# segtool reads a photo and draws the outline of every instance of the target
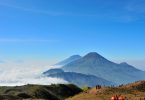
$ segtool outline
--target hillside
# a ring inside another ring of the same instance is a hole
[[[59,62],[54,65],[58,66],[63,66],[76,60],[80,59],[82,57],[79,55],[74,55],[72,56],[71,56],[62,61]]]
[[[74,95],[80,93],[82,90],[74,85],[70,84],[66,85],[62,84],[53,85],[55,84],[47,86],[45,85],[27,85],[23,86],[7,87],[0,87],[0,100],[15,100],[30,99],[30,98],[33,99],[37,99],[54,100],[64,100],[64,99]]]
[[[48,77],[59,78],[63,79],[70,83],[70,84],[74,84],[80,87],[82,87],[86,86],[93,87],[97,85],[95,84],[106,86],[116,85],[114,83],[101,78],[97,77],[93,75],[87,75],[79,73],[71,72],[60,72],[58,73],[51,74],[47,75],[49,74],[47,73],[44,74],[48,76]]]
[[[57,68],[53,69],[50,69],[42,73],[47,76],[51,74],[55,74],[65,72],[61,69]]]
[[[139,82],[135,82],[130,84],[125,85],[121,85],[117,87],[103,87],[100,89],[92,88],[85,91],[79,94],[74,96],[74,97],[69,98],[66,100],[110,100],[112,96],[118,95],[119,97],[119,95],[123,96],[125,100],[145,100],[145,81],[137,81]]]
[[[100,77],[109,81],[116,82],[114,83],[121,84],[125,84],[136,81],[145,79],[145,72],[138,69],[126,63],[124,63],[118,64],[108,60],[99,54],[95,52],[90,52],[92,53],[89,53],[83,57],[70,63],[63,66],[62,69],[67,72],[73,72],[92,75],[99,77]]]

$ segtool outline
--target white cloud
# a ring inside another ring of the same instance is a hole
[[[12,62],[9,62],[5,63],[1,63],[0,66],[0,86],[10,86],[21,85],[30,84],[34,84],[49,85],[53,83],[57,84],[58,83],[68,83],[65,80],[61,79],[54,78],[48,77],[43,76],[42,73],[43,72],[53,67],[54,66],[47,67],[49,66],[46,66],[32,62],[33,63],[27,62],[16,63]]]

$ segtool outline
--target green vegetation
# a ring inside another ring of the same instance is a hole
[[[14,100],[18,99],[20,100],[30,98],[35,99],[39,99],[56,100],[64,100],[64,99],[74,95],[80,93],[82,90],[74,85],[70,84],[66,85],[62,84],[56,84],[58,85],[53,84],[48,86],[46,85],[27,85],[23,86],[7,87],[0,87],[0,100],[6,100],[4,99],[10,100]]]
[[[86,86],[84,87],[82,87],[83,92],[84,91],[87,91],[91,88]]]

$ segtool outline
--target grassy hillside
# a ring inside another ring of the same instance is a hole
[[[98,88],[94,87],[94,88],[87,87],[83,87],[83,89],[81,89],[75,86],[76,85],[68,84],[69,85],[60,84],[54,85],[56,84],[48,85],[27,85],[23,86],[7,87],[0,87],[0,100],[38,100],[110,100],[112,96],[118,95],[122,95],[123,96],[125,100],[144,100],[145,98],[145,81],[138,81],[133,83],[125,85],[121,85],[116,87],[104,87]]]
[[[56,85],[54,84],[52,85],[47,86],[45,85],[27,85],[23,86],[7,87],[0,87],[0,100],[17,100],[17,99],[19,100],[31,98],[34,99],[38,99],[55,100],[64,100],[64,99],[74,95],[80,93],[82,90],[74,85],[70,84],[68,85],[60,84]]]
[[[79,94],[74,96],[74,97],[66,99],[69,100],[110,100],[112,96],[118,95],[122,95],[123,96],[125,100],[145,100],[145,81],[139,81],[137,82],[125,85],[121,85],[117,87],[103,87],[100,89],[93,88],[86,90],[85,88],[85,91]]]

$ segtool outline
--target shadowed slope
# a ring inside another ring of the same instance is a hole
[[[40,99],[55,100],[63,100],[68,97],[71,96],[72,96],[81,92],[81,89],[77,87],[74,85],[68,84],[70,85],[59,84],[57,85],[48,85],[50,86],[42,85],[27,85],[23,86],[9,87],[0,87],[0,96],[1,100],[8,98],[8,100],[15,100],[16,98],[20,100],[28,98],[36,99]]]

